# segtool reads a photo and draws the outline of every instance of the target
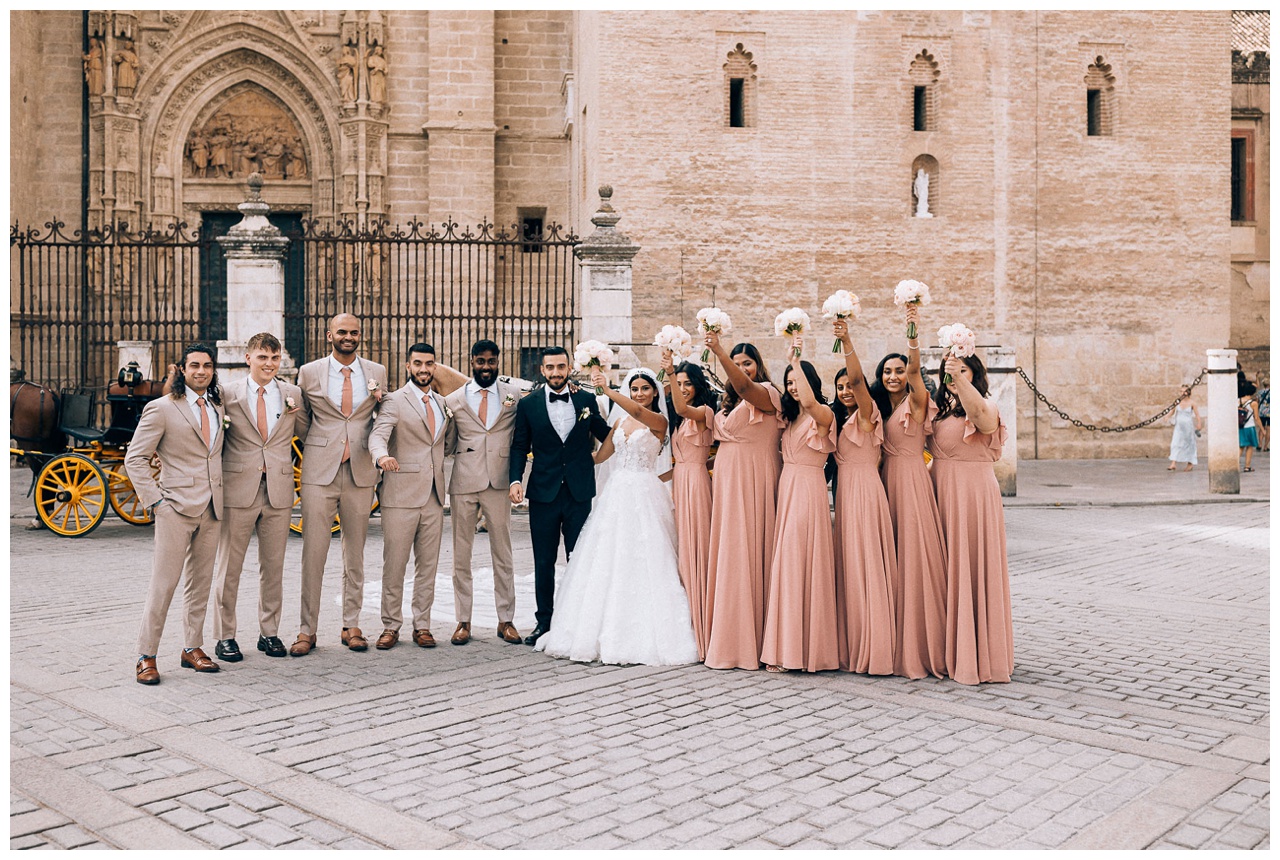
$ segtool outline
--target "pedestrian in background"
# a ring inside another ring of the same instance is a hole
[[[1202,423],[1197,407],[1191,400],[1191,388],[1184,385],[1181,398],[1173,414],[1174,431],[1170,447],[1169,458],[1170,462],[1167,470],[1174,471],[1179,463],[1184,461],[1187,465],[1183,471],[1191,471],[1198,462],[1196,442]]]
[[[1243,472],[1253,472],[1252,463],[1253,452],[1258,446],[1258,438],[1257,427],[1259,423],[1258,405],[1255,384],[1246,381],[1243,384],[1238,403],[1239,435],[1239,444],[1244,460]]]

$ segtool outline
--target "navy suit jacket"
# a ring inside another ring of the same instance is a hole
[[[512,483],[522,481],[528,454],[533,453],[532,468],[523,494],[533,502],[550,502],[555,499],[562,484],[567,485],[572,498],[578,502],[589,501],[595,494],[592,436],[602,442],[612,430],[600,414],[594,394],[582,389],[570,394],[575,417],[574,427],[563,442],[549,419],[545,389],[540,388],[520,400],[517,406],[510,454],[509,479]]]

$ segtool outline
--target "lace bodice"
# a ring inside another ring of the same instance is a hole
[[[642,426],[632,430],[630,434],[625,433],[621,423],[615,428],[613,438],[615,449],[614,457],[617,463],[617,468],[624,471],[654,474],[656,459],[662,447],[661,443],[648,428]]]

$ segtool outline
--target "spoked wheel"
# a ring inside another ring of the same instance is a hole
[[[64,454],[53,458],[42,468],[36,480],[34,496],[37,515],[43,524],[56,534],[71,537],[83,536],[94,530],[104,519],[108,505],[107,478],[97,464],[88,458],[77,454]]]
[[[122,468],[118,471],[111,468],[105,471],[108,482],[110,508],[124,521],[134,526],[149,526],[153,524],[152,514],[140,501],[129,478]]]

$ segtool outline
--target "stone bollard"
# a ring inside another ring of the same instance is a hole
[[[615,226],[621,218],[609,204],[613,191],[609,185],[599,188],[600,204],[598,211],[590,219],[597,229],[575,249],[582,275],[581,288],[582,338],[617,344],[628,344],[632,339],[632,260],[640,249],[626,236],[616,231]]]
[[[1238,494],[1240,490],[1238,422],[1236,418],[1238,401],[1236,367],[1238,351],[1231,349],[1208,349],[1207,353],[1208,383],[1208,404],[1206,418],[1208,439],[1209,483],[1211,493]]]

